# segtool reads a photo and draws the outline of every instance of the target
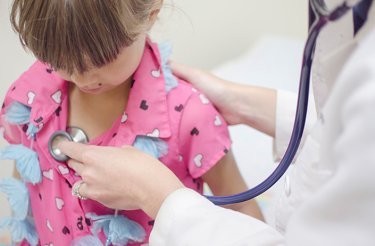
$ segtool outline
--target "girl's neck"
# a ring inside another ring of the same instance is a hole
[[[86,133],[90,139],[94,139],[110,129],[118,117],[122,115],[126,108],[131,84],[127,81],[112,90],[99,94],[90,94],[83,92],[73,84],[69,88],[69,116],[67,124],[71,126],[76,126],[82,128]]]
[[[69,87],[69,94],[70,98],[77,99],[81,100],[81,104],[82,103],[88,104],[94,107],[95,106],[100,106],[98,107],[104,106],[109,103],[112,105],[113,103],[118,104],[123,104],[124,101],[127,101],[130,89],[130,83],[126,82],[123,83],[110,91],[108,91],[98,94],[94,94],[86,93],[82,91],[76,86],[72,83]]]

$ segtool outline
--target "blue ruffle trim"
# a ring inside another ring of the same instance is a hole
[[[8,199],[14,218],[5,218],[0,221],[0,231],[8,229],[10,232],[12,239],[12,246],[25,240],[32,246],[37,245],[39,240],[36,232],[34,223],[31,217],[28,217],[30,202],[29,193],[27,188],[24,183],[13,178],[0,180],[0,191],[5,193]],[[16,162],[16,168],[22,179],[27,182],[34,184],[40,183],[42,179],[37,153],[30,149],[22,145],[10,145],[1,150],[0,151],[0,159],[15,160]],[[4,117],[7,122],[14,125],[23,125],[28,124],[26,135],[30,138],[35,138],[36,133],[40,130],[38,127],[33,125],[30,121],[31,109],[30,107],[18,102],[13,102],[6,110]]]
[[[168,92],[174,88],[178,86],[178,81],[176,78],[173,74],[168,64],[169,59],[172,53],[172,47],[170,43],[168,42],[164,42],[166,43],[162,43],[158,44],[159,51],[161,58],[161,66],[163,73],[165,81],[166,87],[166,91]]]
[[[126,245],[129,241],[136,242],[143,242],[147,234],[141,225],[134,221],[129,219],[122,215],[106,215],[100,216],[93,214],[86,214],[86,217],[93,220],[93,225],[91,229],[92,233],[96,236],[102,229],[105,234],[107,238],[107,242],[106,245],[114,244],[115,245]]]
[[[20,181],[13,178],[8,178],[0,181],[0,192],[1,192],[5,193],[7,197],[12,211],[15,218],[15,219],[19,220],[23,220],[27,217],[29,209],[29,193],[27,188],[24,183]]]
[[[11,124],[19,125],[23,125],[28,123],[28,128],[26,134],[30,139],[30,137],[34,138],[36,134],[39,130],[39,128],[30,123],[29,124],[30,120],[31,109],[30,107],[18,102],[14,102],[6,109],[5,116],[5,120]]]
[[[168,153],[168,147],[167,143],[158,138],[151,137],[145,136],[137,136],[133,146],[139,150],[144,152],[156,158],[160,158]]]
[[[0,232],[7,229],[10,231],[13,243],[20,243],[25,240],[32,246],[34,246],[38,245],[38,241],[39,241],[38,237],[33,220],[29,217],[24,220],[19,220],[12,218],[6,218],[1,220],[0,223]]]
[[[74,246],[103,246],[103,244],[97,237],[90,235],[88,235],[74,240],[71,245]]]
[[[6,147],[2,150],[0,150],[0,159],[5,160],[16,160],[16,168],[19,173],[24,181],[29,182],[35,185],[36,184],[41,182],[42,178],[38,157],[37,153],[30,149],[22,145],[11,145]]]
[[[41,128],[39,128],[31,123],[29,123],[26,133],[27,137],[28,135],[29,140],[30,138],[35,139],[36,134],[37,134],[40,129]]]
[[[21,125],[29,123],[30,121],[31,108],[21,103],[17,102],[13,102],[10,106],[6,108],[5,116],[5,120],[10,123],[12,124]]]

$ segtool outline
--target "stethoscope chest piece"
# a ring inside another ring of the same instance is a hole
[[[58,147],[58,144],[64,141],[73,141],[79,143],[87,144],[88,142],[88,138],[84,131],[81,129],[77,127],[69,127],[68,126],[67,131],[56,131],[50,138],[48,144],[48,148],[51,155],[55,160],[61,162],[65,162],[69,160],[69,157],[63,153],[62,152]]]
[[[67,129],[67,133],[71,136],[74,142],[78,143],[87,144],[88,142],[88,138],[86,134],[81,128],[75,127],[68,127]]]

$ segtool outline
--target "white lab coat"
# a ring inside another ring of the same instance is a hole
[[[221,245],[269,245],[308,246],[327,245],[332,246],[375,245],[375,6],[371,6],[369,19],[358,35],[354,39],[352,34],[351,13],[340,21],[329,26],[321,33],[318,41],[312,75],[318,119],[306,129],[304,140],[297,157],[285,179],[285,192],[279,196],[276,214],[276,224],[277,230],[257,220],[242,214],[215,206],[207,200],[191,190],[181,189],[171,194],[163,204],[157,216],[150,240],[150,245],[180,246]],[[278,157],[283,155],[289,139],[295,107],[289,93],[279,91],[278,97],[275,145],[275,152]]]

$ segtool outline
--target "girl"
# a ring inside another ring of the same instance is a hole
[[[31,245],[140,245],[146,243],[154,222],[142,211],[115,211],[93,201],[71,196],[74,183],[86,184],[66,164],[56,161],[48,151],[48,140],[54,132],[74,126],[84,129],[91,145],[119,146],[132,145],[159,159],[175,173],[186,186],[202,192],[202,183],[206,181],[215,195],[226,195],[245,190],[246,186],[236,166],[230,147],[230,140],[225,122],[205,96],[183,81],[173,76],[167,64],[170,51],[167,46],[153,44],[146,34],[156,19],[162,4],[162,0],[97,0],[87,1],[65,0],[15,0],[12,7],[11,19],[13,27],[19,34],[21,41],[38,59],[9,89],[2,110],[1,125],[5,128],[4,136],[11,145],[0,153],[1,159],[13,159],[23,182],[11,179],[1,181],[0,189],[7,194],[15,216],[4,220],[0,224],[0,229],[9,226],[13,241]],[[236,210],[261,218],[257,205],[253,202],[231,206]]]

